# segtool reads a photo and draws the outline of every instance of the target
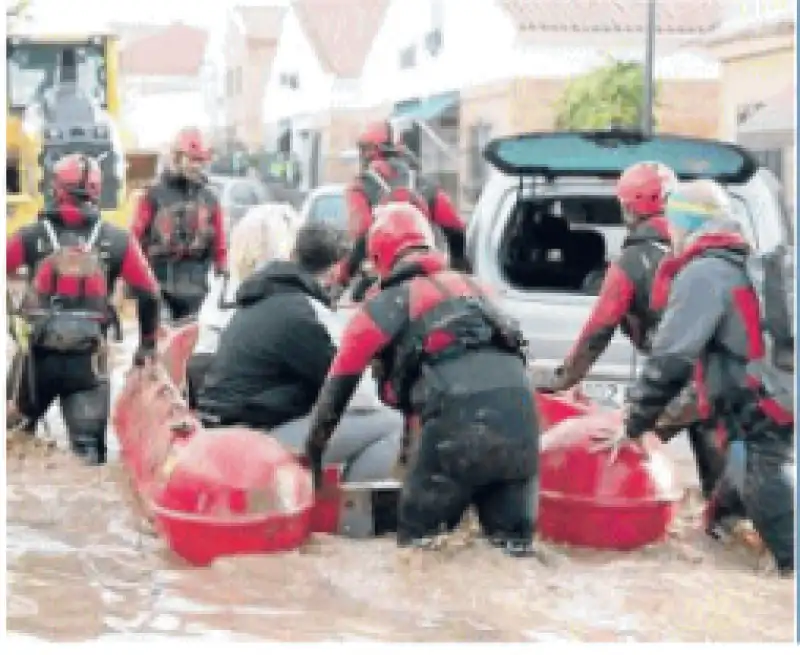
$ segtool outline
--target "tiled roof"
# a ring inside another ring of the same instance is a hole
[[[295,0],[294,8],[299,21],[325,69],[339,77],[346,78],[359,77],[375,37],[381,26],[390,0]]]
[[[121,50],[120,59],[120,68],[123,75],[146,76],[191,76],[199,74],[204,58],[208,35],[204,30],[182,24],[176,23],[130,43]]]
[[[277,42],[280,36],[284,18],[286,13],[286,7],[252,6],[237,6],[235,10],[241,19],[245,34],[250,38],[260,40]]]
[[[495,0],[508,13],[520,32],[548,31],[553,32],[643,32],[647,22],[647,0]],[[721,16],[720,0],[657,0],[656,8],[657,28],[658,33],[695,34],[711,31],[719,24]]]

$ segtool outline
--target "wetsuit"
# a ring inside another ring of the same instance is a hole
[[[224,223],[221,207],[215,193],[211,187],[165,171],[155,183],[143,192],[136,207],[130,231],[139,240],[160,284],[165,304],[173,320],[179,320],[187,316],[197,314],[208,291],[207,277],[212,264],[220,275],[227,269],[227,250]]]
[[[629,437],[636,438],[652,427],[660,413],[694,375],[699,397],[700,414],[724,427],[728,441],[728,465],[713,498],[727,500],[729,486],[738,491],[746,512],[783,571],[794,569],[794,527],[793,438],[794,426],[790,392],[782,385],[767,361],[758,298],[746,270],[749,246],[734,226],[715,219],[694,235],[682,255],[663,262],[653,288],[653,306],[664,311],[646,364],[630,394],[631,404],[625,426]],[[737,511],[730,507],[720,507],[720,511]]]
[[[641,354],[648,355],[650,343],[661,314],[651,308],[650,298],[653,281],[661,261],[670,251],[669,231],[663,216],[654,216],[636,225],[625,239],[619,259],[610,265],[593,309],[558,376],[558,389],[570,388],[583,379],[591,367],[607,348],[618,326]],[[658,428],[664,441],[686,427],[696,463],[703,493],[707,498],[714,488],[722,471],[724,460],[714,442],[713,431],[696,417],[694,398],[691,386],[687,388],[681,397],[672,403]]]
[[[345,287],[360,270],[366,256],[366,235],[373,221],[373,208],[389,199],[408,201],[416,205],[444,235],[454,268],[466,270],[466,225],[446,193],[423,178],[416,178],[406,158],[394,156],[385,159],[376,159],[371,162],[367,171],[358,176],[348,187],[345,194],[348,216],[348,223],[353,246],[347,258],[340,263],[334,275],[337,284]]]
[[[538,420],[525,368],[521,336],[467,276],[447,269],[441,253],[408,253],[382,283],[381,292],[365,301],[348,325],[313,414],[307,447],[311,461],[319,456],[336,427],[364,371],[373,360],[382,400],[405,413],[407,444],[402,457],[410,462],[400,500],[397,538],[400,545],[423,542],[444,528],[453,530],[470,504],[474,504],[486,536],[494,543],[517,553],[529,546],[536,526],[538,479]]]
[[[65,205],[40,217],[37,222],[23,227],[7,241],[7,275],[26,265],[31,273],[31,294],[21,310],[33,327],[26,349],[15,358],[8,380],[7,397],[13,400],[26,425],[33,429],[55,399],[59,398],[73,452],[96,464],[106,461],[106,427],[109,413],[110,391],[105,350],[106,333],[113,320],[110,297],[116,280],[120,276],[137,294],[141,347],[154,350],[158,321],[158,284],[137,242],[126,232],[75,206]],[[82,278],[70,276],[68,267],[61,269],[54,258],[57,250],[66,250],[88,242],[92,243],[91,253],[96,256],[97,275]]]

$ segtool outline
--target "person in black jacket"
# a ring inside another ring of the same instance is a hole
[[[310,413],[335,353],[335,346],[324,318],[331,303],[322,286],[322,281],[346,251],[345,240],[338,230],[323,224],[308,224],[299,230],[290,261],[272,261],[243,281],[236,294],[237,310],[221,337],[218,351],[205,377],[205,384],[198,398],[198,407],[205,422],[210,425],[246,424],[257,429],[269,430]]]

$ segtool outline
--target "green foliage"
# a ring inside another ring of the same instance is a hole
[[[10,0],[6,9],[6,18],[12,19],[15,18],[22,18],[30,7],[30,0]]]
[[[603,129],[611,126],[632,127],[640,127],[644,87],[644,69],[640,63],[610,60],[607,64],[584,75],[571,80],[556,104],[556,129],[564,130]],[[658,96],[658,87],[654,91],[654,105]]]

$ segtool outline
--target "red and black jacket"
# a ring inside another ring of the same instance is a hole
[[[366,256],[366,241],[367,233],[373,221],[373,210],[380,201],[381,194],[374,181],[367,174],[361,174],[346,189],[345,194],[348,216],[348,224],[353,246],[348,256],[338,266],[334,276],[338,284],[346,285],[359,270]],[[466,225],[459,215],[448,195],[424,178],[420,178],[414,202],[444,234],[454,261],[463,262],[465,255],[465,239]],[[391,186],[393,179],[403,177],[409,165],[403,158],[390,158],[373,161],[371,165]]]
[[[489,348],[523,354],[521,334],[494,309],[478,286],[465,275],[446,269],[443,255],[434,251],[407,255],[395,269],[392,276],[383,282],[381,292],[365,301],[344,331],[341,344],[315,406],[310,435],[311,441],[322,449],[335,429],[364,372],[374,360],[378,360],[377,375],[381,397],[384,402],[409,414],[413,409],[408,398],[410,387],[416,383],[419,360],[459,356],[466,349]]]
[[[139,300],[138,315],[140,326],[141,342],[145,345],[154,345],[158,327],[159,305],[159,286],[148,263],[135,239],[125,231],[105,222],[100,225],[100,231],[94,245],[104,265],[106,279],[96,284],[90,281],[81,288],[71,278],[57,277],[48,268],[48,259],[52,252],[52,247],[42,219],[47,219],[54,228],[59,244],[68,241],[67,237],[86,240],[100,217],[88,220],[85,211],[72,205],[64,205],[56,210],[40,216],[37,222],[24,226],[8,239],[6,249],[6,274],[12,274],[24,266],[30,270],[32,288],[41,303],[46,303],[47,299],[55,295],[63,297],[80,296],[90,299],[98,297],[92,308],[108,307],[116,280],[120,277],[136,292]],[[53,288],[54,280],[58,288]]]
[[[730,231],[708,232],[697,236],[685,252],[662,262],[653,285],[652,303],[655,310],[663,312],[648,358],[640,375],[629,394],[630,405],[627,426],[629,436],[637,437],[651,428],[666,406],[694,376],[698,395],[698,407],[701,417],[724,421],[748,438],[770,431],[790,435],[793,424],[791,401],[778,396],[781,385],[770,384],[771,373],[767,364],[758,297],[746,269],[750,247],[740,234]]]
[[[564,386],[572,386],[581,380],[607,347],[618,327],[622,330],[640,352],[648,352],[650,340],[659,320],[659,313],[651,308],[650,298],[653,281],[660,263],[670,249],[669,235],[665,219],[659,216],[648,219],[634,228],[624,241],[621,255],[617,261],[609,266],[595,305],[577,340],[564,363]]]
[[[191,182],[165,172],[156,183],[144,190],[135,209],[131,225],[131,232],[141,244],[143,250],[151,261],[161,260],[174,261],[185,259],[212,260],[217,270],[227,270],[227,249],[224,220],[220,203],[211,186]]]

